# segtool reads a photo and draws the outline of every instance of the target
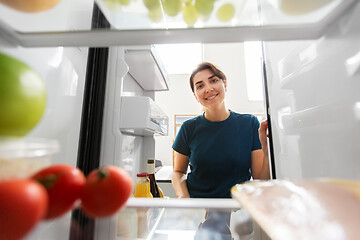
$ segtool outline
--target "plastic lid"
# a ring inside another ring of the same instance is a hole
[[[142,173],[138,173],[137,176],[138,177],[147,177],[150,175],[146,172],[140,172]]]
[[[59,151],[60,147],[58,142],[53,139],[31,138],[0,138],[0,158],[12,159],[13,158],[28,158],[46,156],[51,155]]]

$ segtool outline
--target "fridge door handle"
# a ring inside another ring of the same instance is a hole
[[[349,58],[345,61],[345,66],[348,76],[351,77],[355,76],[358,72],[359,74],[360,66],[360,51],[353,56]]]

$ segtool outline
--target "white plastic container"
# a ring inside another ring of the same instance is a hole
[[[39,170],[49,165],[50,165],[52,155],[59,151],[59,145],[57,141],[52,139],[28,138],[0,138],[0,181],[7,180],[15,178],[26,178],[30,176]]]
[[[145,96],[121,96],[121,106],[120,129],[124,133],[141,136],[151,136],[154,134],[167,135],[168,131],[168,117],[164,111],[149,97]]]

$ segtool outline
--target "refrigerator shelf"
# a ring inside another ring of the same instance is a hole
[[[230,199],[166,199],[130,198],[125,208],[120,211],[117,217],[117,240],[144,239],[212,239],[206,234],[210,234],[217,239],[234,239],[229,236],[235,237],[238,235],[243,239],[247,235],[254,235],[251,219],[249,215],[239,207],[240,205],[236,200]]]
[[[301,86],[309,85],[310,82],[318,81],[322,78],[318,76],[319,80],[312,76],[308,76],[311,70],[318,68],[329,63],[330,59],[340,59],[340,56],[345,56],[350,46],[337,41],[327,41],[333,37],[325,35],[323,37],[315,41],[311,41],[307,44],[295,50],[279,61],[278,68],[279,76],[281,83],[281,89],[295,89]],[[352,29],[342,21],[341,23],[337,23],[333,25],[333,29],[336,29],[340,36],[345,36],[351,33],[349,29]],[[356,62],[353,65],[347,64],[349,61],[344,60],[344,66],[348,68],[347,74],[350,78],[357,73]],[[327,72],[323,72],[324,76]]]
[[[337,132],[340,129],[352,128],[357,127],[351,123],[359,122],[360,110],[359,103],[355,101],[338,101],[336,102],[331,102],[327,104],[316,106],[299,111],[290,113],[287,113],[279,115],[280,126],[284,132],[289,135],[297,135],[301,132],[302,133],[312,133],[316,132],[320,134],[321,133]],[[333,118],[332,116],[337,116],[337,118]]]
[[[59,4],[50,10],[38,13],[24,13],[10,9],[4,5],[0,5],[0,21],[1,41],[11,45],[18,45],[27,47],[66,46],[80,46],[101,47],[119,45],[143,45],[159,43],[220,42],[248,41],[253,40],[269,40],[316,39],[322,35],[332,22],[345,12],[356,0],[333,0],[323,7],[301,14],[289,12],[289,7],[293,1],[289,0],[276,1],[270,0],[253,1],[223,0],[216,1],[212,12],[209,18],[201,18],[195,25],[190,27],[184,22],[181,13],[174,17],[164,17],[164,22],[154,24],[149,21],[143,2],[134,0],[126,7],[112,9],[105,4],[105,0],[94,0],[111,24],[111,29],[91,30],[91,13],[93,5],[93,0],[87,0],[77,1],[75,6],[71,0],[62,0]],[[217,21],[216,12],[224,3],[234,4],[236,11],[234,18],[228,22]]]
[[[153,208],[205,208],[221,210],[228,210],[237,209],[241,208],[241,204],[234,199],[212,199],[206,198],[208,199],[194,198],[190,199],[190,198],[186,199],[168,198],[155,198],[151,199],[147,198],[136,198],[132,197],[127,200],[126,207],[129,208],[138,208],[142,207]]]

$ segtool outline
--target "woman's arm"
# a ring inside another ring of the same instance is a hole
[[[189,162],[188,157],[188,156],[179,153],[175,151],[174,152],[174,168],[172,176],[172,184],[178,198],[188,198],[190,197],[187,186],[186,181],[186,175]]]
[[[268,153],[267,136],[267,132],[268,126],[267,121],[263,121],[265,122],[261,122],[259,130],[259,137],[262,147],[262,149],[252,151],[251,156],[251,167],[252,175],[254,179],[264,179],[262,180],[270,179],[270,171]]]

